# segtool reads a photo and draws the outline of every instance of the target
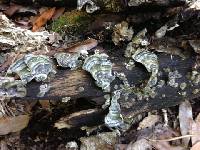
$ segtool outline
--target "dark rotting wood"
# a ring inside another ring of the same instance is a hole
[[[193,64],[195,60],[195,56],[189,57],[183,61],[180,57],[176,56],[171,57],[169,54],[159,53],[158,55],[160,67],[161,75],[158,79],[167,80],[169,74],[163,71],[164,68],[170,68],[171,72],[177,70],[183,77],[175,80],[179,85],[184,82],[188,85],[184,91],[186,92],[186,96],[181,95],[182,90],[178,87],[179,88],[174,88],[166,84],[161,88],[156,89],[157,94],[155,98],[149,98],[149,100],[144,100],[136,101],[132,103],[130,108],[126,108],[122,107],[122,114],[126,116],[133,116],[143,112],[146,112],[151,110],[164,108],[176,105],[182,101],[186,99],[192,99],[198,97],[199,93],[195,94],[192,92],[196,89],[200,88],[200,86],[191,84],[187,77],[188,73],[191,73]],[[64,97],[71,97],[71,99],[84,98],[88,98],[86,99],[102,96],[106,94],[99,88],[95,85],[95,81],[93,80],[91,75],[87,72],[83,70],[70,70],[59,70],[55,77],[48,83],[51,87],[49,91],[45,95],[44,97],[39,98],[36,96],[39,91],[39,87],[41,83],[32,82],[27,85],[27,89],[28,91],[27,95],[24,99],[34,100],[43,99],[56,100],[60,99]],[[135,85],[137,88],[137,85],[149,79],[149,74],[143,66],[138,65],[131,71],[126,69],[124,65],[124,60],[116,60],[117,57],[112,60],[114,63],[113,70],[116,71],[125,73],[131,85]],[[113,86],[121,81],[117,80],[112,81],[112,86]],[[123,98],[118,101],[122,104],[124,100]],[[165,97],[162,96],[165,95]]]

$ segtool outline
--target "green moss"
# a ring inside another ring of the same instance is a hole
[[[72,10],[74,11],[67,12],[65,13],[51,24],[51,30],[55,32],[57,32],[63,35],[64,34],[79,34],[86,30],[87,30],[88,26],[92,20],[92,17],[85,12],[80,11],[76,10]]]

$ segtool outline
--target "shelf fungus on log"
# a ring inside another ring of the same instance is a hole
[[[136,51],[134,55],[132,55],[132,58],[137,62],[141,63],[146,67],[147,71],[152,73],[152,74],[147,84],[148,87],[152,87],[152,86],[156,85],[157,81],[157,76],[159,67],[157,55],[152,52],[151,52],[147,50],[140,50],[140,49]]]
[[[81,57],[80,53],[57,53],[53,56],[56,58],[58,65],[62,67],[71,68],[73,70],[81,66],[82,62],[79,58]]]
[[[123,120],[121,113],[120,103],[119,105],[118,100],[119,99],[120,99],[121,92],[120,90],[116,90],[115,92],[114,90],[111,100],[111,104],[109,108],[109,113],[106,115],[105,120],[105,124],[109,127],[113,128],[117,128],[121,130],[127,130],[129,128],[128,124],[126,124]]]
[[[33,79],[34,79],[38,82],[46,80],[49,74],[55,74],[56,72],[54,65],[51,59],[47,56],[43,55],[39,55],[27,54],[22,58],[18,60],[13,64],[12,64],[8,70],[8,73],[14,73],[18,74],[22,81],[25,82],[29,82]]]
[[[10,77],[0,77],[0,97],[25,97],[27,92],[25,87],[23,81],[19,80],[15,80],[14,78]]]
[[[124,10],[126,6],[126,2],[121,0],[78,0],[77,3],[79,11],[81,9],[85,6],[87,14],[88,13],[92,13],[99,9],[110,12],[119,12]]]
[[[85,6],[86,6],[86,12],[88,13],[92,13],[101,8],[99,7],[91,0],[78,0],[77,3],[77,7],[78,5],[77,9],[80,10]]]
[[[146,67],[147,71],[152,73],[150,78],[148,82],[146,87],[153,87],[157,82],[157,77],[159,66],[157,55],[152,52],[149,51],[147,46],[150,44],[148,41],[147,37],[145,35],[147,31],[146,28],[145,28],[136,35],[132,40],[132,42],[127,45],[127,48],[125,52],[125,57],[129,57],[131,56],[134,60],[134,61],[138,62],[142,64]]]
[[[108,58],[109,56],[105,54],[104,53],[100,54],[96,52],[95,54],[90,56],[86,58],[82,67],[82,69],[83,69],[91,73],[92,77],[96,80],[96,84],[97,86],[102,88],[105,92],[109,92],[110,90],[110,84],[114,79],[115,78],[112,73],[112,64],[110,60],[108,60]]]

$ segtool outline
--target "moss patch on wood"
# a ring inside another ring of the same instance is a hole
[[[63,35],[66,34],[78,34],[82,33],[82,32],[87,30],[88,26],[91,22],[92,21],[92,17],[88,14],[86,12],[75,10],[68,12],[65,13],[56,20],[51,24],[51,30],[55,32],[57,32]]]

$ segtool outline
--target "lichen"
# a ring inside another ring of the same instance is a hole
[[[25,83],[23,81],[19,80],[15,80],[14,78],[10,77],[0,77],[0,97],[25,97],[27,92],[25,87]]]
[[[44,96],[50,89],[50,85],[46,84],[41,84],[39,88],[40,91],[39,92],[37,95],[37,97],[44,97]]]
[[[123,21],[123,22],[116,24],[113,30],[112,39],[112,40],[116,46],[117,45],[121,42],[119,41],[130,41],[132,38],[134,32],[133,31],[132,27],[129,27],[127,22]]]
[[[104,94],[105,102],[102,106],[103,109],[105,109],[109,107],[111,102],[111,95],[110,94],[106,94],[105,96]]]
[[[165,81],[163,80],[159,80],[157,86],[158,88],[162,88],[165,84]]]
[[[194,94],[200,93],[199,92],[200,90],[199,89],[195,89],[191,92]]]
[[[176,79],[183,77],[182,76],[176,69],[175,71],[169,72],[168,77],[168,85],[172,87],[177,88],[178,86],[178,82],[177,84]]]
[[[62,100],[63,103],[68,103],[71,99],[71,97],[63,97]]]
[[[95,0],[99,5],[100,7],[106,11],[115,12],[119,12],[123,10],[124,10],[124,6],[123,1],[119,0]]]
[[[92,0],[77,0],[77,9],[80,10],[85,6],[86,8],[86,12],[88,13],[92,13],[97,10],[100,9]]]
[[[52,23],[51,26],[52,31],[60,33],[61,35],[70,34],[80,34],[84,31],[88,29],[87,28],[91,22],[92,21],[92,17],[85,12],[76,10],[71,10],[73,11],[67,12],[65,13]]]
[[[21,27],[16,27],[5,15],[1,14],[0,15],[0,45],[4,44],[9,45],[10,49],[19,52],[26,52],[30,51],[44,49],[42,50],[47,50],[47,45],[48,41],[47,40],[51,34],[50,33],[46,31],[40,32],[33,32],[29,30],[20,28]]]
[[[131,70],[135,67],[135,64],[133,60],[129,60],[129,61],[130,62],[126,63],[125,64],[126,69]]]
[[[198,85],[200,81],[200,73],[198,71],[194,70],[193,70],[191,74],[190,79],[191,80],[193,84]]]
[[[84,87],[79,87],[78,90],[78,92],[84,92],[85,88],[84,90]]]
[[[187,87],[187,84],[184,82],[180,84],[180,89],[183,90]]]
[[[130,0],[128,3],[129,6],[138,6],[146,2],[148,2],[148,0]]]

